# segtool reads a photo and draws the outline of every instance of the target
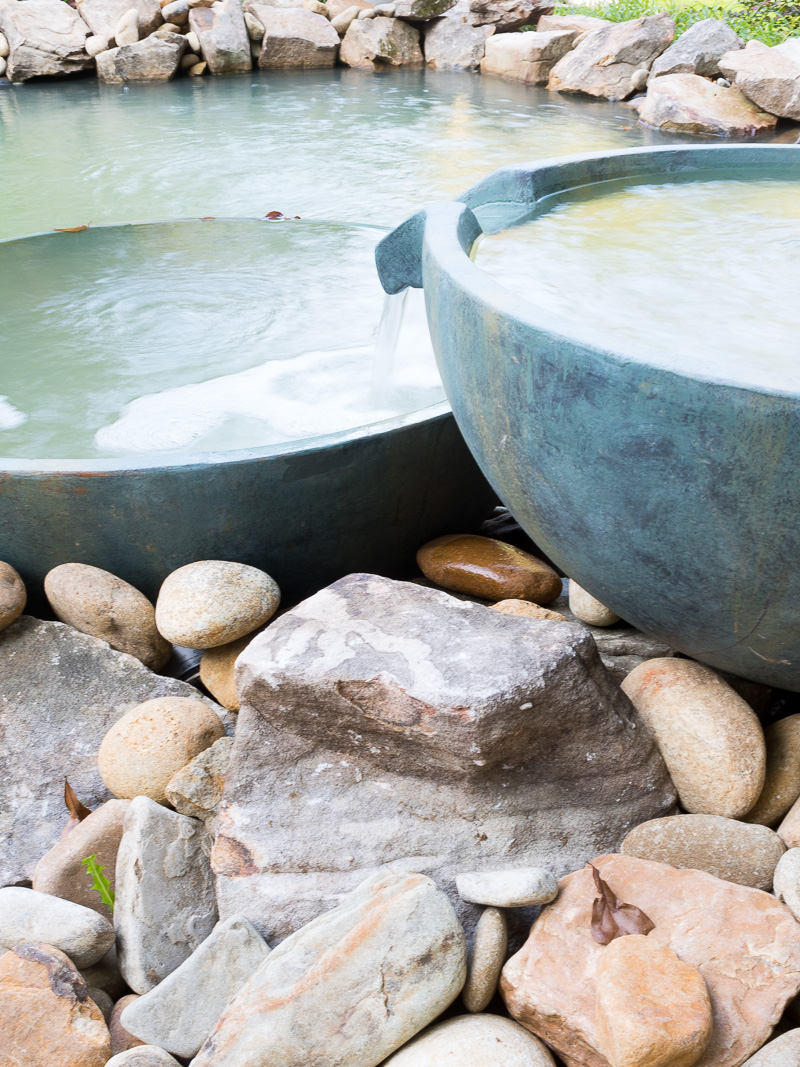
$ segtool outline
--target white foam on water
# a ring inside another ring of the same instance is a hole
[[[13,429],[23,424],[27,421],[28,416],[24,413],[13,406],[9,401],[7,396],[0,396],[0,431]]]

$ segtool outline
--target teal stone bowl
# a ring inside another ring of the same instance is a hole
[[[770,178],[800,181],[800,147],[753,144],[628,150],[576,156],[498,170],[454,202],[435,203],[405,222],[377,246],[376,259],[383,287],[392,294],[408,286],[423,287],[432,339],[445,389],[460,429],[485,476],[527,532],[566,573],[631,624],[703,663],[760,682],[800,692],[800,394],[758,386],[737,384],[698,370],[689,375],[667,354],[619,352],[588,323],[579,329],[503,288],[473,263],[469,255],[481,234],[499,232],[579,188],[583,197],[625,183]]]

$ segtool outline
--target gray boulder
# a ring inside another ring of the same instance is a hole
[[[250,41],[245,23],[241,0],[223,0],[210,8],[195,8],[190,11],[189,20],[191,29],[198,35],[203,58],[207,61],[210,74],[220,75],[246,72],[252,69],[250,50]]]
[[[587,15],[573,14],[575,15],[542,15],[537,24],[537,31],[542,32],[561,31],[568,30],[573,31],[577,34],[589,33],[601,28],[614,25],[607,20]]]
[[[666,130],[703,136],[751,136],[759,132],[773,129],[777,123],[776,118],[761,111],[736,88],[726,88],[693,74],[673,74],[652,79],[648,86],[647,94],[639,109],[639,120],[646,125]]]
[[[147,797],[139,796],[132,801],[126,814],[124,831],[117,858],[114,919],[120,972],[135,993],[146,994],[180,966],[210,934],[217,920],[213,881],[208,860],[211,842],[201,822],[168,810]]]
[[[727,53],[742,48],[742,42],[728,24],[717,19],[709,18],[696,23],[685,32],[656,59],[651,68],[652,77],[678,73],[693,74],[705,77],[714,78],[719,75],[719,60]]]
[[[662,760],[639,716],[602,666],[592,638],[580,627],[506,615],[432,589],[369,575],[349,575],[287,612],[251,643],[238,660],[237,679],[242,705],[212,854],[222,915],[244,912],[272,944],[317,916],[381,865],[398,864],[430,874],[447,890],[460,915],[472,924],[478,909],[459,900],[453,879],[462,870],[544,866],[558,875],[577,869],[598,852],[612,851],[632,826],[670,811],[676,796]]]
[[[398,0],[394,5],[394,16],[400,18],[407,18],[415,20],[426,20],[442,16],[456,4],[457,0]]]
[[[761,110],[776,116],[800,121],[800,39],[795,38],[771,48],[759,41],[751,40],[744,49],[727,53],[720,59],[719,66],[721,73]]]
[[[424,59],[419,44],[420,36],[417,29],[398,18],[381,17],[367,19],[359,19],[351,23],[342,41],[340,55],[341,62],[352,67],[377,70],[393,66],[403,66],[418,67],[423,65]]]
[[[230,1004],[193,1063],[193,1067],[236,1067],[279,1064],[283,1067],[307,1067],[319,1063],[331,1067],[375,1067],[440,1014],[458,996],[466,977],[465,937],[447,897],[427,878],[417,873],[389,870],[365,880],[336,907],[294,934],[273,951]]]
[[[424,53],[426,65],[435,70],[477,70],[484,56],[487,38],[495,32],[491,25],[475,26],[471,25],[463,19],[453,17],[434,21],[429,24],[424,33]]]
[[[183,35],[171,34],[168,38],[150,37],[136,43],[119,47],[100,53],[96,59],[98,77],[101,81],[109,83],[120,83],[142,81],[167,81],[174,77],[180,68],[180,61],[188,46]]]
[[[486,44],[484,60],[480,63],[481,74],[491,74],[531,84],[547,84],[551,72],[556,63],[570,50],[577,35],[575,31],[527,31],[520,33],[496,35]]]
[[[12,884],[31,879],[38,860],[57,843],[68,816],[64,803],[64,778],[68,779],[79,799],[92,810],[112,797],[97,771],[97,750],[108,729],[129,709],[156,696],[200,697],[196,689],[177,680],[156,675],[131,656],[111,650],[105,642],[61,624],[23,616],[0,634],[0,795],[0,885]],[[209,701],[205,702],[229,725],[234,717]]]
[[[114,38],[116,27],[122,18],[132,9],[137,11],[139,32],[141,37],[147,36],[159,27],[163,21],[158,0],[77,0],[77,10],[95,35],[110,40]]]
[[[242,916],[233,916],[219,923],[188,959],[149,992],[133,1001],[123,1011],[120,1021],[126,1030],[144,1042],[157,1045],[178,1056],[190,1058],[195,1055],[216,1024],[224,1008],[252,976],[269,953],[269,948],[252,925]]]
[[[607,26],[591,32],[553,68],[548,85],[550,89],[568,92],[580,92],[617,101],[624,99],[634,91],[633,76],[636,72],[650,68],[655,59],[671,44],[675,35],[675,23],[665,12]]]
[[[7,887],[0,890],[0,949],[11,949],[28,942],[44,943],[58,949],[68,956],[79,969],[95,965],[114,944],[114,929],[110,922],[93,910],[63,899],[22,887]]]
[[[233,743],[231,737],[223,737],[202,752],[176,773],[166,786],[167,801],[182,814],[203,820],[209,826],[216,816],[223,793],[224,783]]]
[[[0,34],[6,38],[8,49],[6,76],[11,80],[22,82],[41,76],[62,76],[80,73],[94,65],[84,46],[90,31],[77,12],[61,0],[0,0]]]
[[[258,0],[246,0],[245,8],[265,29],[258,58],[258,67],[264,69],[308,68],[329,67],[335,65],[341,39],[326,17],[297,7],[286,9],[269,5]]]
[[[467,20],[474,26],[492,26],[497,33],[514,31],[526,26],[538,27],[540,17],[551,14],[554,8],[550,0],[467,0],[468,12]]]

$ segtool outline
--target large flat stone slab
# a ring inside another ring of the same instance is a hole
[[[125,712],[143,701],[160,696],[200,697],[196,689],[177,680],[154,674],[132,656],[114,651],[105,642],[61,624],[23,616],[0,634],[0,865],[0,886],[31,880],[37,861],[57,842],[68,815],[63,802],[64,780],[66,776],[82,803],[93,809],[112,797],[97,771],[97,750],[106,732]],[[208,701],[229,727],[233,716]]]
[[[387,863],[425,872],[443,887],[468,927],[476,920],[478,908],[459,899],[454,878],[462,871],[546,866],[559,875],[577,868],[601,848],[614,848],[633,825],[671,810],[675,794],[661,758],[643,724],[600,661],[593,638],[580,626],[514,617],[423,587],[369,575],[350,575],[307,600],[271,624],[238,659],[237,674],[242,706],[217,824],[212,864],[217,874],[221,915],[243,912],[273,944],[335,904],[368,875]]]

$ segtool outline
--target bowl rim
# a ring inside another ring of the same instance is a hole
[[[768,157],[780,162],[782,173],[777,177],[800,179],[800,144],[749,144],[678,146],[650,146],[575,154],[500,168],[472,187],[456,201],[435,202],[425,209],[423,262],[429,256],[473,301],[546,336],[555,344],[576,345],[618,365],[633,364],[659,374],[669,374],[714,385],[798,401],[800,389],[785,389],[701,369],[689,373],[662,348],[659,361],[637,352],[632,345],[615,344],[607,331],[578,323],[533,304],[498,282],[474,262],[470,255],[480,236],[499,232],[510,225],[491,226],[491,208],[512,203],[530,212],[549,199],[594,186],[618,188],[625,184],[695,180],[720,180],[759,176],[767,179],[771,176],[762,170]]]
[[[398,416],[366,423],[346,430],[263,446],[227,450],[133,453],[115,457],[32,459],[0,456],[0,473],[43,474],[67,473],[84,474],[88,476],[149,470],[164,470],[175,467],[184,468],[209,467],[310,454],[338,446],[376,438],[388,433],[400,431],[453,414],[449,403],[446,399]],[[203,218],[190,217],[133,221],[92,225],[82,232],[193,223],[254,223],[276,225],[286,223],[374,231],[378,234],[387,234],[392,227],[371,223],[352,223],[320,218],[308,219],[285,218],[278,220],[246,216],[218,216]],[[76,233],[65,230],[47,230],[0,239],[0,247],[18,242],[42,238],[58,239],[74,237]]]

